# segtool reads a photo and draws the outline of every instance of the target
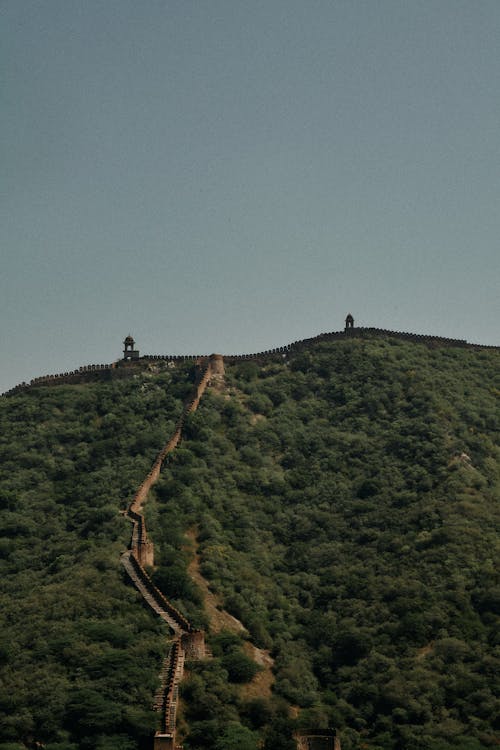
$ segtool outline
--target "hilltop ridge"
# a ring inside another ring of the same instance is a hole
[[[127,377],[127,368],[150,362],[161,361],[179,362],[192,361],[198,362],[207,358],[209,354],[189,354],[185,355],[155,354],[140,355],[139,351],[134,349],[135,343],[130,333],[124,340],[124,358],[108,364],[90,364],[81,366],[74,370],[53,374],[38,376],[27,382],[21,383],[1,394],[7,396],[33,386],[52,385],[89,382],[96,379],[104,380],[110,378]],[[347,338],[393,338],[416,343],[422,343],[432,347],[448,346],[484,350],[500,350],[500,346],[470,343],[463,339],[456,339],[428,334],[420,334],[369,327],[354,327],[346,323],[345,330],[327,333],[322,333],[312,337],[292,342],[283,346],[252,353],[219,355],[225,360],[231,362],[248,359],[264,360],[274,356],[300,350],[321,341],[341,341]]]
[[[142,511],[155,554],[150,580],[194,630],[205,629],[213,658],[191,663],[181,692],[179,735],[186,749],[294,750],[312,730],[333,743],[330,727],[336,727],[344,750],[479,750],[495,746],[499,707],[494,681],[498,666],[498,535],[500,512],[500,375],[497,349],[415,343],[398,336],[344,334],[258,357],[224,358],[225,370],[205,391],[197,409],[184,416],[181,441],[164,462]],[[189,405],[203,371],[203,361],[165,359],[127,363],[117,369],[134,377],[99,378],[59,388],[29,388],[0,401],[1,474],[0,565],[2,684],[0,691],[0,750],[34,748],[39,741],[49,750],[150,750],[157,721],[149,710],[161,685],[157,680],[165,659],[165,631],[121,575],[120,558],[129,543],[129,527],[122,518]],[[253,645],[271,652],[274,681],[272,695],[257,699],[240,687],[253,678],[240,634],[211,632],[201,593],[192,577],[193,536],[196,540],[197,569],[224,610],[242,623]],[[165,688],[176,689],[167,674]]]

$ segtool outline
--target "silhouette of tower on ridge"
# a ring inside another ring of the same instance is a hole
[[[345,330],[351,329],[354,328],[354,319],[351,313],[349,313],[346,318],[345,321]]]
[[[134,349],[135,343],[133,338],[130,334],[124,339],[124,343],[123,358],[125,360],[134,360],[139,359],[139,351]]]

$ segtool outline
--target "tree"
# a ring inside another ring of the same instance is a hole
[[[222,665],[228,672],[229,679],[231,682],[242,683],[249,682],[255,675],[259,669],[258,665],[251,659],[242,652],[237,650],[227,653],[222,659]]]
[[[257,750],[258,746],[258,735],[239,723],[235,722],[231,722],[224,730],[222,735],[216,742],[214,746],[214,750]]]

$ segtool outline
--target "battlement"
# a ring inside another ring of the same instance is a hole
[[[191,362],[195,364],[211,359],[213,374],[223,374],[223,362],[233,364],[243,360],[251,360],[263,362],[270,359],[284,358],[290,353],[301,351],[317,343],[325,341],[344,341],[350,339],[390,338],[425,345],[431,348],[456,347],[477,350],[485,350],[500,351],[500,346],[475,344],[462,339],[455,339],[427,334],[422,334],[369,327],[354,327],[347,316],[345,330],[319,334],[313,337],[295,341],[280,347],[247,354],[227,355],[214,354],[210,355],[202,354],[177,355],[157,354],[139,356],[138,350],[127,349],[125,358],[110,364],[86,365],[72,371],[37,377],[27,382],[22,382],[1,395],[8,396],[36,387],[84,383],[130,377],[142,366],[157,362],[170,363],[174,366],[179,363]],[[133,339],[129,346],[136,345]]]
[[[146,602],[169,626],[175,637],[161,674],[161,687],[155,698],[154,708],[161,713],[161,730],[156,733],[154,739],[154,750],[178,750],[176,739],[176,718],[179,694],[179,685],[183,676],[185,659],[203,659],[207,656],[204,631],[195,629],[187,619],[155,585],[143,566],[154,564],[153,545],[148,537],[145,520],[142,511],[151,487],[157,480],[166,457],[176,448],[182,437],[182,430],[187,415],[195,411],[204,392],[212,377],[217,378],[223,377],[224,367],[222,358],[216,354],[198,363],[196,380],[191,396],[187,399],[172,436],[158,454],[151,469],[135,494],[124,516],[132,522],[133,528],[131,543],[128,551],[123,554],[121,560],[131,580]],[[134,342],[125,340],[132,346]]]

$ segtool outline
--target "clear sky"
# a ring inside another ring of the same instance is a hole
[[[35,376],[118,359],[125,334],[132,333],[141,353],[232,353],[257,351],[342,327],[346,313],[353,312],[356,324],[463,338],[479,343],[500,344],[500,0],[94,0],[0,0],[0,252],[1,356],[0,391]]]

